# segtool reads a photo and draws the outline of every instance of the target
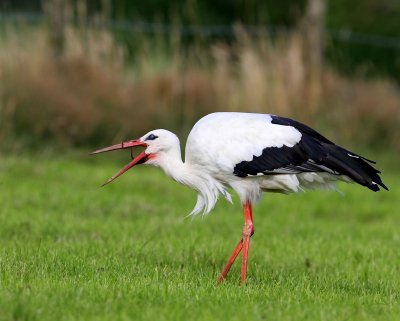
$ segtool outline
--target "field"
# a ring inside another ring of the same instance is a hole
[[[367,157],[378,159],[390,192],[373,193],[356,185],[340,185],[343,194],[318,191],[288,196],[268,194],[254,210],[255,234],[252,239],[247,286],[239,286],[239,263],[235,265],[225,283],[219,287],[216,283],[218,274],[240,235],[242,223],[240,207],[236,198],[233,206],[222,200],[207,218],[185,218],[195,203],[195,193],[169,180],[158,170],[140,166],[104,188],[98,187],[128,160],[108,156],[89,157],[85,152],[57,156],[53,154],[0,156],[0,320],[281,320],[399,320],[400,314],[400,230],[400,189],[397,154],[366,153]]]

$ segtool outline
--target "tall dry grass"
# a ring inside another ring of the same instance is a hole
[[[182,47],[177,37],[172,37],[165,47],[145,39],[136,44],[138,50],[133,61],[128,61],[124,48],[108,30],[66,25],[63,30],[64,44],[62,54],[55,57],[50,28],[44,26],[33,28],[9,28],[0,35],[0,141],[2,145],[14,140],[32,145],[46,141],[66,145],[82,145],[105,144],[140,135],[153,128],[166,127],[185,134],[200,116],[215,111],[239,111],[271,113],[297,118],[325,130],[329,137],[345,142],[384,145],[400,149],[400,89],[388,80],[345,79],[326,66],[317,79],[310,77],[313,67],[307,60],[307,52],[302,34],[295,32],[279,40],[266,37],[250,39],[239,27],[234,45],[219,42],[206,46]]]

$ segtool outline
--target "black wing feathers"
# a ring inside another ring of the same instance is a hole
[[[271,123],[279,125],[287,126],[291,126],[295,128],[301,132],[301,133],[317,139],[321,142],[322,142],[330,144],[335,144],[329,140],[319,133],[310,127],[304,124],[289,118],[281,117],[273,115],[271,115],[272,121],[271,119]]]
[[[374,191],[378,191],[380,186],[387,189],[378,174],[381,173],[369,164],[374,162],[338,146],[311,128],[299,122],[286,118],[276,116],[272,116],[272,123],[284,126],[292,126],[302,133],[301,141],[292,147],[285,146],[279,147],[271,147],[265,148],[260,156],[254,157],[252,161],[244,161],[237,164],[234,169],[234,174],[240,177],[261,174],[267,175],[286,174],[306,172],[326,172],[338,175],[346,175],[358,183]]]
[[[315,138],[321,142],[329,144],[335,145],[334,143],[310,127],[304,124],[289,118],[281,117],[273,115],[271,115],[272,120],[271,123],[286,126],[291,126],[295,128],[301,132],[304,136],[304,134],[308,136],[313,137]],[[343,149],[345,151],[349,153],[350,155],[359,157],[371,163],[376,164],[376,162],[354,153],[348,151]]]

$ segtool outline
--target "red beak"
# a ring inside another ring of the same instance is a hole
[[[143,163],[147,161],[149,156],[143,150],[137,157],[133,158],[131,162],[130,162],[115,174],[103,184],[101,185],[103,186],[111,182],[120,176],[135,165]],[[99,149],[89,154],[91,154],[92,155],[116,150],[130,148],[137,146],[142,146],[147,147],[147,144],[144,143],[139,140],[131,140],[133,141],[122,142],[122,143]]]

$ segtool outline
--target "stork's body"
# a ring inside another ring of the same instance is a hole
[[[370,165],[368,160],[336,145],[309,127],[293,120],[272,115],[245,113],[213,113],[204,117],[197,122],[188,136],[185,152],[185,162],[182,161],[179,140],[175,134],[161,129],[152,131],[137,140],[126,142],[96,151],[96,153],[141,145],[147,149],[110,179],[108,183],[136,164],[143,163],[158,166],[171,178],[197,191],[197,202],[191,214],[210,213],[221,193],[228,201],[232,201],[227,189],[232,188],[239,196],[243,207],[244,225],[242,236],[222,272],[219,281],[224,279],[238,254],[242,251],[241,284],[246,278],[248,251],[250,238],[254,231],[252,217],[252,205],[258,201],[264,191],[287,193],[298,192],[304,189],[323,188],[334,188],[337,180],[356,182],[374,191],[378,191],[380,186],[386,189],[379,176],[379,172]]]

